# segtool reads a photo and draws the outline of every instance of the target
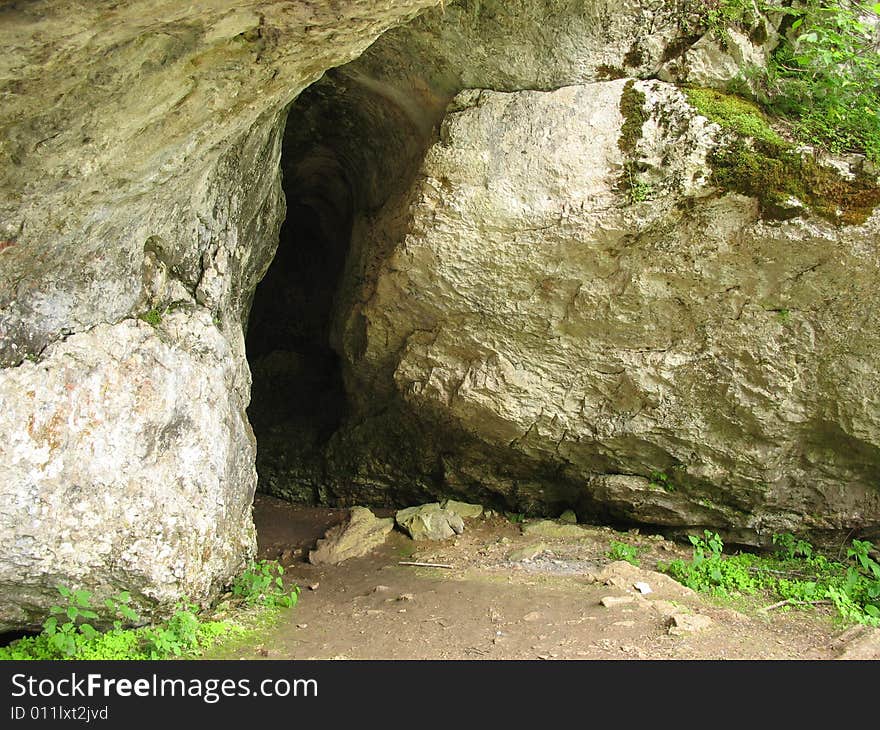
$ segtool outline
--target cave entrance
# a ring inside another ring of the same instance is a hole
[[[252,376],[252,396],[248,414],[257,439],[258,490],[297,503],[333,502],[332,485],[328,485],[326,456],[331,439],[354,413],[347,400],[340,355],[335,349],[337,322],[347,315],[341,311],[360,278],[348,260],[358,260],[358,251],[374,244],[358,237],[368,221],[393,196],[405,190],[414,177],[451,93],[427,91],[424,81],[407,77],[381,78],[367,75],[356,63],[330,71],[298,97],[289,109],[281,153],[282,184],[287,206],[276,255],[255,293],[248,322],[246,345]]]
[[[296,154],[297,140],[286,133],[282,156],[283,185],[287,203],[287,216],[281,228],[277,253],[253,298],[246,343],[253,381],[251,402],[248,412],[257,440],[257,465],[260,489],[294,501],[315,502],[322,468],[322,450],[345,416],[346,402],[339,357],[329,343],[336,295],[348,251],[353,217],[351,190],[343,168],[333,151],[315,148],[304,157]]]

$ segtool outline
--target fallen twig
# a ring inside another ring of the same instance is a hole
[[[453,565],[435,563],[421,562],[405,561],[401,561],[397,564],[402,565],[420,567],[436,568],[453,569]]]
[[[788,604],[795,605],[810,605],[831,604],[830,600],[823,599],[817,600],[804,601],[796,599],[785,599],[760,609],[759,612],[768,612]]]

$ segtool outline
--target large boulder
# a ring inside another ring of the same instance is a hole
[[[136,319],[99,327],[51,345],[40,360],[0,371],[0,503],[0,630],[41,624],[47,606],[58,602],[57,585],[85,588],[102,598],[126,588],[132,591],[135,606],[144,618],[186,599],[205,601],[239,572],[256,550],[251,508],[255,481],[253,436],[244,414],[244,402],[235,396],[235,365],[228,342],[205,313],[178,311],[164,315],[155,327]]]
[[[366,411],[372,398],[391,408],[410,434],[427,434],[420,449],[422,473],[441,473],[446,486],[495,491],[526,510],[546,513],[549,505],[574,505],[581,512],[669,526],[712,525],[748,541],[791,529],[847,529],[876,525],[880,511],[880,333],[866,324],[880,316],[878,288],[880,210],[859,225],[839,225],[806,211],[787,221],[764,219],[756,200],[712,186],[712,152],[721,142],[720,129],[693,111],[682,92],[663,82],[618,80],[537,92],[466,91],[456,96],[412,186],[365,226],[363,241],[383,241],[377,249],[363,246],[362,295],[343,322],[350,388]],[[347,439],[363,445],[382,430],[365,420]],[[374,416],[387,430],[388,414]]]

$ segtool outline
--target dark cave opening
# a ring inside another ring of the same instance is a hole
[[[255,292],[249,320],[246,344],[253,379],[251,403],[247,411],[257,439],[257,466],[261,490],[287,494],[294,501],[315,502],[316,477],[320,474],[321,450],[343,420],[347,407],[339,357],[329,343],[337,287],[346,259],[352,227],[351,196],[345,174],[332,154],[314,154],[285,168],[283,185],[287,203],[287,215],[280,232],[278,249],[268,271]],[[283,153],[283,165],[290,159]]]
[[[358,445],[336,443],[352,421],[362,421],[364,405],[346,397],[340,328],[363,277],[361,256],[376,243],[363,238],[367,223],[390,199],[408,187],[431,140],[450,94],[425,92],[421,83],[408,78],[382,79],[369,77],[351,66],[330,71],[300,95],[289,107],[281,154],[282,185],[287,208],[275,257],[255,292],[248,321],[246,348],[252,375],[252,393],[248,413],[257,441],[258,490],[296,503],[336,503],[340,498],[335,489],[357,482],[361,459]],[[395,458],[408,449],[402,445],[408,425],[391,422],[378,427]],[[384,493],[362,493],[364,501],[394,501],[394,496]],[[375,488],[375,479],[366,477],[368,491]],[[409,478],[408,466],[395,474]]]

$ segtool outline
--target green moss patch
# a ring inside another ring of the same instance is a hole
[[[645,108],[646,95],[634,87],[634,80],[628,80],[625,85],[620,99],[619,108],[624,120],[621,128],[621,132],[618,142],[618,146],[623,153],[629,156],[634,154],[638,142],[642,135],[642,129],[649,116]]]
[[[769,116],[754,103],[736,96],[709,89],[685,89],[688,100],[699,113],[720,126],[726,134],[726,138],[710,155],[709,161],[712,166],[712,182],[720,188],[758,198],[764,217],[780,219],[792,217],[798,213],[798,207],[788,202],[794,197],[823,218],[837,223],[862,224],[880,203],[880,187],[875,179],[861,171],[852,181],[845,179],[833,168],[820,164],[818,160],[798,150],[773,127]]]

